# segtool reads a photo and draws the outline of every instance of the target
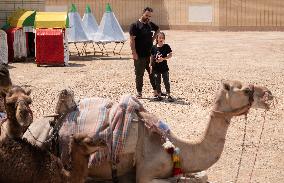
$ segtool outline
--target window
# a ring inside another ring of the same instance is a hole
[[[213,18],[213,8],[211,4],[202,4],[198,5],[190,5],[189,8],[189,22],[212,22]]]

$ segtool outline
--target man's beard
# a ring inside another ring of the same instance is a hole
[[[146,23],[148,23],[150,19],[148,18],[146,18],[142,17],[142,21]]]

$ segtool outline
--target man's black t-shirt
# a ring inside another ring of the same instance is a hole
[[[167,60],[162,61],[164,62],[157,63],[156,60],[159,56],[160,54],[163,58],[167,57],[168,54],[172,52],[172,51],[169,45],[164,43],[162,47],[157,47],[157,45],[152,46],[151,53],[151,54],[154,58],[154,61],[152,66],[153,68],[153,72],[157,73],[161,73],[169,71],[168,65],[167,64]]]
[[[135,45],[136,51],[139,57],[149,57],[151,48],[153,45],[153,41],[152,39],[153,33],[152,31],[156,32],[159,28],[157,25],[152,22],[147,23],[143,23],[138,20],[135,23],[131,24],[129,34],[130,32],[130,36],[136,36],[135,39]]]

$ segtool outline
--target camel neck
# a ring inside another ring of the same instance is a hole
[[[84,182],[84,178],[87,176],[88,170],[88,164],[89,156],[88,156],[81,154],[80,155],[80,150],[76,150],[76,148],[72,148],[71,157],[71,165],[72,167],[70,173],[70,183],[82,183]]]
[[[196,172],[208,169],[211,166],[219,159],[224,147],[225,139],[227,131],[229,124],[228,122],[229,120],[222,117],[218,117],[211,115],[209,122],[204,135],[199,141],[195,142],[188,142],[177,138],[173,136],[173,142],[176,146],[180,148],[181,152],[182,164],[184,172]]]
[[[7,122],[7,135],[11,138],[21,138],[22,134],[22,130],[21,126],[17,123],[18,122],[12,121],[8,119]]]

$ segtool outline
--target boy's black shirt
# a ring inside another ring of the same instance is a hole
[[[156,32],[159,28],[157,25],[152,22],[146,23],[146,24],[139,21],[139,20],[132,24],[131,24],[129,32],[131,36],[136,36],[135,41],[135,43],[136,51],[139,57],[149,57],[151,48],[153,45],[153,41],[152,39],[153,33],[152,31]]]
[[[156,60],[158,56],[158,55],[162,55],[163,58],[167,57],[168,54],[172,52],[172,51],[169,45],[164,43],[162,47],[157,47],[157,45],[153,45],[151,50],[151,54],[154,59],[153,62],[154,60],[152,67],[153,65],[153,72],[157,73],[161,73],[169,71],[169,69],[167,64],[167,60],[162,61],[164,62],[157,63]]]

